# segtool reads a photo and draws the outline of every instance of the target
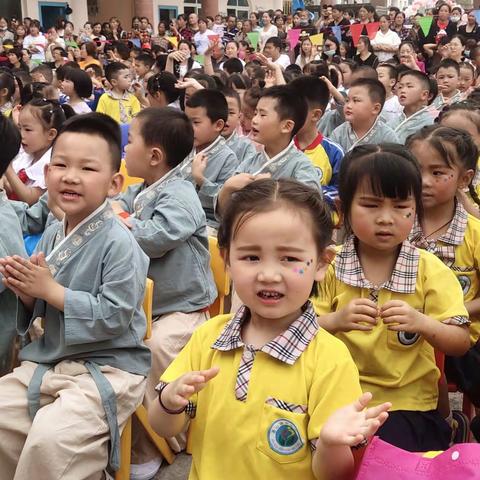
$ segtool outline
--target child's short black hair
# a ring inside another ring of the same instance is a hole
[[[322,198],[319,190],[292,179],[283,178],[278,180],[270,179],[263,179],[252,182],[234,194],[226,206],[218,233],[218,241],[220,248],[224,250],[228,261],[231,242],[243,221],[255,214],[267,212],[286,206],[300,212],[304,212],[311,218],[312,232],[319,258],[330,242],[333,229],[330,210]],[[311,295],[317,295],[317,284],[313,282]]]
[[[31,75],[38,73],[42,75],[45,79],[47,83],[51,84],[53,81],[53,70],[47,65],[43,64],[38,66],[31,70]]]
[[[76,69],[80,69],[79,65],[75,62],[66,62],[65,64],[61,66],[56,69],[56,75],[57,81],[63,81],[64,79],[66,70],[71,68]]]
[[[63,79],[73,81],[74,89],[78,96],[82,98],[88,98],[92,95],[93,87],[92,81],[90,77],[84,70],[72,68],[66,68]]]
[[[227,100],[229,98],[234,98],[236,101],[238,105],[239,111],[241,108],[241,100],[238,91],[232,88],[226,86],[221,89],[221,91]]]
[[[386,91],[384,86],[378,79],[366,78],[359,78],[351,83],[350,90],[354,87],[365,87],[366,90],[369,97],[372,102],[381,104],[382,109],[385,102],[386,96]]]
[[[417,216],[421,222],[423,218],[422,195],[422,180],[420,168],[415,158],[404,145],[384,143],[378,145],[370,144],[357,146],[344,156],[339,175],[339,196],[347,230],[351,230],[350,223],[351,206],[356,192],[364,180],[368,181],[371,190],[376,196],[390,198],[407,199],[411,194],[415,199]]]
[[[184,112],[168,107],[163,108],[147,108],[141,111],[134,119],[140,123],[140,130],[143,141],[149,147],[160,147],[165,154],[168,167],[173,168],[180,164],[187,156],[193,148],[194,134],[192,124]]]
[[[93,137],[100,137],[108,143],[110,154],[110,159],[113,171],[118,172],[120,168],[121,160],[121,133],[118,123],[109,116],[101,113],[93,112],[88,114],[76,115],[65,122],[58,135],[55,141],[56,142],[61,135],[65,133],[80,133],[89,135]]]
[[[314,76],[304,76],[295,79],[291,82],[290,86],[294,88],[306,98],[309,109],[320,108],[325,112],[330,98],[330,93],[327,84],[319,78]]]
[[[211,89],[203,89],[195,92],[186,102],[186,107],[193,108],[197,108],[202,107],[206,110],[206,114],[212,123],[222,120],[226,123],[228,116],[228,105],[225,96],[220,91]]]
[[[243,65],[240,59],[236,58],[230,58],[224,62],[223,67],[224,71],[228,73],[230,75],[236,73],[242,73],[243,71]]]
[[[2,68],[0,71],[0,90],[7,89],[7,97],[9,101],[13,97],[15,90],[15,78],[10,70]]]
[[[354,75],[354,80],[357,80],[365,78],[376,79],[378,79],[378,74],[376,70],[372,67],[368,65],[361,65],[363,66],[358,66],[352,71],[352,75]]]
[[[177,82],[177,78],[172,73],[164,71],[153,76],[148,79],[147,86],[147,90],[152,96],[159,92],[163,92],[167,101],[169,104],[176,101],[179,97],[181,91],[175,87]]]
[[[424,90],[428,90],[430,92],[431,85],[429,79],[429,77],[424,73],[420,71],[416,70],[409,69],[409,70],[402,72],[399,76],[398,80],[401,81],[403,78],[408,76],[414,78],[417,82],[421,84],[421,85]]]
[[[380,67],[384,68],[388,71],[388,75],[390,79],[397,80],[398,73],[395,65],[392,64],[387,62],[383,62],[385,63],[381,63],[377,66],[377,70]]]
[[[120,62],[113,62],[108,64],[105,68],[105,77],[110,83],[112,79],[116,80],[118,77],[119,72],[123,70],[128,70],[128,67],[124,64]]]
[[[0,177],[2,177],[13,159],[19,151],[21,143],[21,138],[20,131],[10,119],[0,114],[0,145],[2,146],[0,150]]]
[[[439,64],[435,72],[435,75],[437,75],[440,69],[444,69],[451,68],[455,69],[458,75],[460,75],[460,69],[459,65],[455,60],[448,58],[443,60],[439,63]]]
[[[150,69],[154,65],[155,61],[155,60],[151,55],[144,53],[140,53],[135,60],[136,62],[140,62]]]
[[[85,71],[88,71],[90,68],[94,73],[95,77],[102,77],[103,75],[103,70],[101,66],[94,63],[92,63],[85,66]]]
[[[261,98],[272,98],[276,100],[275,111],[277,112],[280,121],[287,120],[292,120],[294,123],[294,127],[291,133],[292,139],[304,125],[308,111],[308,105],[306,99],[299,94],[297,90],[289,85],[284,86],[277,86],[271,87],[263,91]]]

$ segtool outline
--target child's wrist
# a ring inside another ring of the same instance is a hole
[[[157,386],[158,396],[159,402],[162,409],[168,414],[172,415],[176,415],[180,414],[184,412],[186,408],[186,406],[184,406],[180,408],[171,408],[168,404],[168,400],[165,400],[165,396],[162,399],[162,395],[164,391],[169,385],[168,383],[162,383],[158,388]],[[167,404],[163,402],[166,401]]]

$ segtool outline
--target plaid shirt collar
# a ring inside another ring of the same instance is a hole
[[[293,365],[295,362],[306,349],[315,336],[319,329],[312,303],[309,301],[303,306],[303,312],[298,319],[292,322],[286,331],[260,348],[259,350],[282,362]],[[246,306],[242,306],[226,326],[211,348],[223,351],[228,351],[244,347],[245,345],[241,337],[241,328],[243,324],[250,316],[250,311]]]
[[[415,292],[418,269],[419,257],[419,253],[417,249],[407,241],[403,242],[393,271],[390,280],[382,285],[378,286],[374,285],[365,278],[363,271],[356,249],[354,235],[349,236],[336,257],[335,264],[336,278],[343,282],[354,287],[372,289],[377,290],[381,288],[389,290],[393,292],[409,294]]]
[[[408,239],[416,246],[436,255],[441,260],[449,267],[453,266],[455,262],[455,250],[457,246],[462,244],[463,242],[468,221],[468,215],[462,204],[457,201],[454,215],[447,231],[442,235],[436,239],[430,240],[426,238],[420,224],[416,220]]]
[[[441,242],[450,245],[457,246],[463,243],[463,242],[468,221],[468,215],[462,204],[457,201],[454,214],[447,231],[435,240],[429,240],[424,237],[424,233],[418,221],[416,220],[409,237],[412,242],[416,244],[423,241],[427,244]]]

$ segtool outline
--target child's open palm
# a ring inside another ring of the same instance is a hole
[[[372,397],[372,393],[366,392],[357,400],[353,403],[337,410],[331,414],[323,426],[318,442],[322,442],[324,445],[333,446],[354,446],[374,435],[380,426],[386,421],[391,403],[384,403],[374,407],[366,408]]]
[[[191,396],[195,393],[203,389],[211,379],[215,377],[219,372],[219,367],[213,367],[207,370],[197,371],[187,373],[167,385],[161,393],[161,398],[163,405],[170,410],[176,411],[186,407]]]

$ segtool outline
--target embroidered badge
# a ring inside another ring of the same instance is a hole
[[[413,333],[400,331],[397,336],[400,343],[407,346],[412,345],[417,341],[420,336],[418,333]]]
[[[323,171],[320,167],[316,167],[317,172],[319,176],[319,181],[321,181],[322,180],[324,176]]]
[[[271,449],[275,452],[282,455],[290,455],[295,453],[301,449],[304,445],[304,443],[296,426],[292,421],[285,419],[279,419],[272,423],[267,434],[269,444]]]
[[[461,275],[457,277],[457,278],[461,286],[464,295],[467,295],[471,285],[471,280],[468,276],[462,275]]]

